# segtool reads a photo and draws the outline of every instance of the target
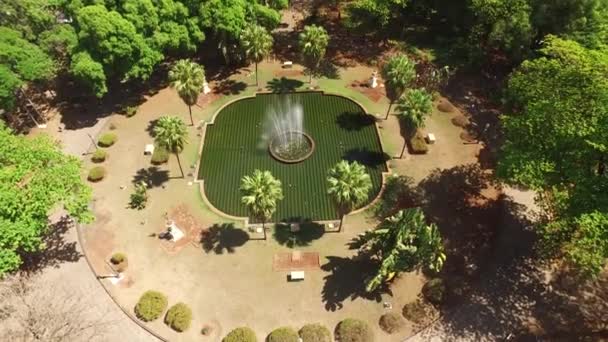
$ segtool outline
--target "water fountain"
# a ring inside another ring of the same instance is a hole
[[[265,134],[265,138],[268,142],[268,152],[277,160],[286,163],[298,163],[308,158],[313,153],[315,146],[314,140],[308,134],[304,132],[303,121],[303,109],[301,104],[292,102],[287,96],[283,101],[278,102],[278,104],[269,108],[266,114]]]

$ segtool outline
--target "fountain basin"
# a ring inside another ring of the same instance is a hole
[[[309,158],[315,150],[315,143],[311,136],[301,131],[288,131],[275,136],[270,140],[269,147],[269,153],[277,160],[284,163],[292,164],[301,162]]]

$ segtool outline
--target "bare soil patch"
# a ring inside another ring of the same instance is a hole
[[[386,97],[386,92],[384,87],[379,85],[375,88],[371,88],[369,85],[369,80],[364,80],[362,81],[358,81],[352,82],[349,86],[350,88],[355,90],[363,94],[367,97],[374,102],[379,102],[385,95]]]
[[[319,269],[320,265],[319,260],[319,253],[315,252],[299,252],[299,257],[294,257],[294,252],[297,256],[297,251],[292,252],[275,254],[273,258],[273,269],[276,271],[280,271],[299,270],[304,269],[308,270],[313,269]]]

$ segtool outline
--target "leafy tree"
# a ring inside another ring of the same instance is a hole
[[[382,76],[385,82],[385,87],[387,95],[390,101],[385,120],[386,120],[395,101],[400,98],[407,88],[416,77],[415,64],[408,57],[402,54],[397,54],[399,55],[392,56],[385,64],[381,70]]]
[[[574,42],[549,36],[541,51],[542,57],[526,61],[511,76],[508,86],[508,97],[513,108],[518,114],[503,117],[505,140],[498,168],[498,175],[509,183],[523,185],[537,191],[539,204],[545,213],[545,219],[539,230],[546,251],[564,257],[579,268],[582,273],[595,276],[602,268],[608,255],[608,228],[605,224],[608,211],[608,176],[605,168],[608,158],[608,81],[608,53],[589,50]]]
[[[15,98],[17,90],[23,85],[30,82],[50,80],[55,75],[55,66],[53,60],[47,55],[40,48],[24,39],[21,33],[6,27],[0,27],[0,106],[6,110],[12,110],[15,104]]]
[[[380,262],[380,267],[375,276],[368,281],[366,288],[369,292],[374,291],[383,283],[391,279],[399,272],[410,272],[425,266],[437,272],[442,268],[446,258],[443,250],[442,239],[436,224],[427,225],[423,212],[420,208],[411,208],[400,211],[393,216],[387,218],[374,230],[368,232],[360,238],[362,244],[359,253],[377,258]]]
[[[371,179],[364,166],[355,161],[351,162],[343,160],[336,164],[333,168],[329,170],[329,174],[327,179],[328,185],[328,193],[336,204],[340,218],[340,222],[339,231],[341,231],[344,216],[358,206],[362,205],[369,197],[369,192],[372,187]]]
[[[278,201],[283,199],[282,185],[280,180],[276,179],[269,171],[263,171],[255,169],[251,176],[244,176],[241,181],[241,185],[240,189],[243,194],[241,203],[245,204],[254,216],[262,220],[264,235],[264,240],[266,240],[265,222],[271,219],[276,209]]]
[[[59,206],[64,207],[70,215],[80,222],[89,222],[94,219],[88,208],[91,197],[91,189],[81,180],[81,164],[75,157],[64,155],[59,147],[53,140],[46,136],[31,138],[13,135],[3,122],[0,122],[0,204],[0,272],[0,276],[17,269],[22,264],[22,256],[27,253],[37,252],[45,248],[43,240],[48,230],[47,216]]]
[[[4,26],[9,27],[14,30],[21,33],[26,40],[33,41],[44,31],[51,28],[56,22],[56,18],[53,4],[54,0],[21,0],[17,1],[9,0],[0,0],[0,26]]]
[[[208,0],[200,4],[201,21],[202,25],[214,34],[218,42],[218,47],[227,63],[230,61],[230,45],[237,40],[247,23],[247,9],[248,3],[244,0]]]
[[[183,150],[184,146],[187,142],[188,133],[183,120],[175,116],[163,116],[158,121],[154,129],[156,145],[174,153],[176,157],[182,178],[184,178],[184,174],[179,156],[179,153]]]
[[[281,14],[276,10],[270,7],[260,4],[254,4],[251,8],[251,14],[253,21],[260,25],[269,30],[273,30],[280,24],[281,20]]]
[[[310,78],[309,82],[312,83],[312,76],[317,70],[321,62],[325,55],[327,46],[329,42],[329,36],[324,28],[316,25],[304,26],[304,31],[300,33],[299,42],[304,63],[310,72]]]
[[[94,93],[97,97],[101,98],[107,92],[106,77],[103,65],[92,58],[88,52],[79,52],[72,57],[70,69],[71,74],[77,79],[88,86]]]
[[[39,45],[47,54],[51,56],[59,63],[63,65],[67,64],[70,56],[74,53],[78,45],[78,37],[74,28],[74,27],[68,24],[55,25],[52,29],[43,32],[39,37]]]
[[[169,79],[173,88],[176,89],[181,99],[188,105],[191,125],[194,125],[191,108],[197,101],[199,95],[203,89],[205,81],[205,75],[204,68],[200,65],[189,60],[179,60],[172,68],[169,72]]]
[[[405,8],[406,8],[410,1],[408,0],[357,0],[350,3],[347,8],[349,15],[347,24],[351,27],[357,27],[369,30],[381,30],[387,27],[393,18],[399,17],[399,12]]]
[[[251,59],[255,64],[256,82],[256,86],[258,86],[258,63],[268,56],[272,48],[273,40],[272,36],[267,32],[265,28],[259,25],[254,24],[245,28],[242,33],[240,38],[241,44],[247,58]]]

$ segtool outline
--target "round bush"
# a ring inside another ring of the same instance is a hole
[[[113,133],[104,133],[98,140],[98,145],[102,147],[109,147],[113,145],[116,141],[117,139],[117,135]]]
[[[268,335],[267,342],[298,342],[299,338],[297,332],[293,329],[289,327],[281,327],[273,331]]]
[[[87,179],[92,182],[94,182],[101,181],[105,176],[105,172],[106,172],[104,168],[100,166],[99,166],[92,168],[89,172]]]
[[[187,330],[190,326],[192,318],[192,312],[190,308],[186,304],[182,303],[178,303],[169,308],[165,317],[165,323],[170,326],[174,330],[180,332]]]
[[[451,119],[452,124],[458,127],[465,128],[469,125],[469,121],[466,117],[462,115],[459,115]]]
[[[97,149],[93,154],[91,158],[92,161],[96,163],[100,163],[106,160],[107,156],[107,152],[106,151],[101,149]]]
[[[405,318],[410,321],[414,323],[419,324],[425,321],[427,316],[427,310],[424,303],[420,300],[416,300],[416,301],[408,303],[404,305],[402,313]]]
[[[345,319],[339,323],[336,329],[336,339],[342,342],[374,342],[373,334],[368,324],[363,321],[355,319]]]
[[[450,102],[443,100],[437,105],[438,110],[445,113],[449,113],[454,111],[455,109],[453,105]]]
[[[141,320],[147,322],[155,320],[159,318],[166,309],[168,304],[167,297],[163,294],[159,292],[155,291],[147,291],[141,297],[136,305],[134,310],[137,317]]]
[[[117,252],[119,253],[115,253],[112,255],[110,260],[112,264],[117,265],[127,260],[127,258],[125,254],[123,253]]]
[[[405,323],[402,317],[395,313],[391,312],[385,314],[381,316],[379,320],[379,324],[382,329],[389,334],[392,334],[402,329]]]
[[[422,292],[425,298],[431,303],[438,305],[443,303],[446,299],[447,289],[445,283],[442,279],[438,278],[434,278],[427,282],[422,288]]]
[[[224,342],[257,342],[256,336],[252,329],[245,327],[241,327],[233,330],[221,341]]]
[[[303,342],[332,342],[331,334],[329,330],[324,326],[320,324],[316,323],[317,324],[308,324],[302,327],[299,332],[299,335]]]
[[[156,165],[163,164],[167,162],[169,158],[169,154],[167,150],[164,148],[156,146],[153,153],[151,157],[151,163]]]

